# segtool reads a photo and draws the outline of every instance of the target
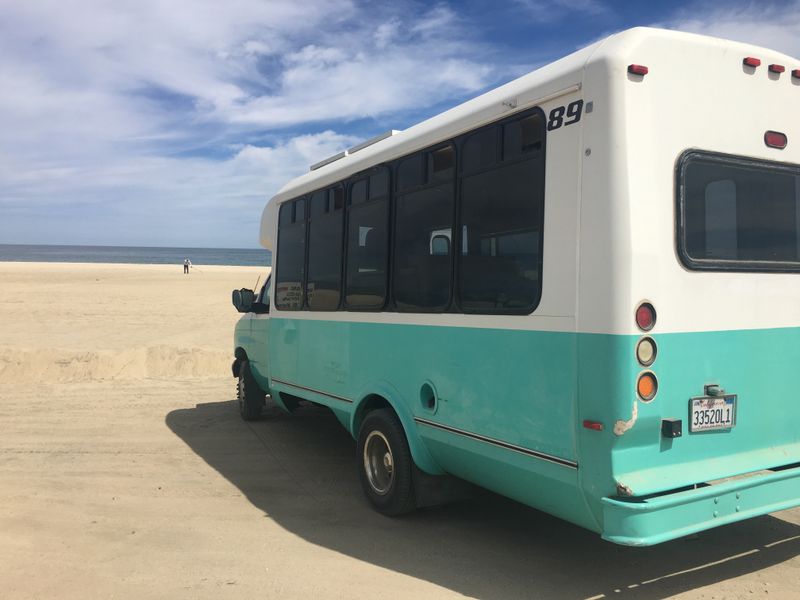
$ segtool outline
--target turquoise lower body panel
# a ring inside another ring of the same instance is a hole
[[[297,395],[330,407],[343,424],[350,413],[352,435],[357,436],[358,420],[355,414],[364,398],[375,393],[390,400],[405,427],[414,457],[421,469],[434,473],[446,472],[577,523],[598,530],[579,489],[575,443],[576,369],[576,334],[565,332],[369,323],[273,318],[269,336],[274,345],[269,357],[272,389]]]
[[[686,514],[669,524],[676,511],[697,512],[685,531],[708,528],[722,522],[719,518],[706,518],[702,502],[682,504],[680,509],[657,510],[672,494],[648,499],[638,509],[630,502],[686,487],[800,462],[800,401],[794,375],[800,362],[800,328],[677,333],[659,333],[657,328],[647,334],[655,340],[659,354],[651,367],[640,367],[635,358],[636,345],[643,336],[578,335],[579,363],[578,418],[602,422],[603,431],[580,430],[577,437],[580,484],[597,519],[608,532],[607,520],[637,509],[635,520],[651,520],[646,527],[685,527],[680,525]],[[690,399],[703,396],[707,385],[715,385],[736,396],[736,423],[731,428],[708,431],[690,431]],[[644,402],[636,396],[636,380],[644,370],[656,374],[659,389],[653,401]],[[683,435],[673,439],[662,436],[661,425],[663,419],[681,419]],[[726,516],[727,521],[741,520],[749,514],[741,510]],[[660,537],[646,533],[639,537],[656,540],[670,539],[668,532]],[[624,536],[609,535],[609,539],[620,541]],[[772,487],[761,490],[767,496]]]
[[[578,464],[571,465],[531,456],[523,452],[506,448],[461,434],[456,434],[422,423],[419,427],[419,433],[435,458],[447,467],[449,473],[493,491],[586,528],[598,531],[598,523],[591,517],[578,486]]]
[[[718,484],[637,501],[608,498],[603,498],[603,538],[614,543],[636,546],[652,545],[708,529],[800,505],[800,466]]]
[[[447,472],[600,533],[608,540],[625,544],[651,544],[800,503],[799,481],[791,469],[711,487],[706,482],[800,462],[800,403],[793,376],[800,362],[800,328],[684,333],[649,333],[659,347],[656,362],[645,369],[637,363],[635,349],[641,336],[336,321],[272,316],[269,320],[269,350],[258,363],[269,367],[268,381],[272,390],[295,395],[330,407],[342,424],[357,437],[360,406],[372,396],[384,397],[398,412],[418,467],[430,473]],[[737,396],[737,422],[731,429],[707,432],[690,432],[688,403],[712,383]],[[636,396],[636,379],[646,369],[658,377],[659,391],[653,400],[645,403]],[[661,422],[667,418],[683,420],[683,436],[670,440],[661,435]],[[600,426],[584,428],[584,419]],[[697,485],[692,491],[671,491]]]
[[[330,395],[331,406],[339,406],[341,399],[350,400],[354,409],[364,397],[382,387],[391,388],[394,402],[402,404],[411,416],[419,416],[569,460],[575,460],[574,429],[576,379],[575,334],[477,328],[346,322],[303,319],[271,318],[270,338],[272,345],[270,353],[271,378]],[[432,404],[425,395],[429,389],[433,394]]]

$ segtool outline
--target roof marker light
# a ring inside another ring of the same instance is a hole
[[[745,66],[756,67],[760,66],[761,64],[761,60],[757,58],[753,57],[747,57],[743,59],[743,63]]]
[[[770,64],[768,68],[770,72],[775,73],[783,73],[785,70],[785,66],[777,64]]]
[[[774,131],[768,131],[764,133],[764,138],[765,144],[769,147],[780,149],[784,149],[787,145],[788,140],[786,135],[782,133]]]
[[[649,71],[647,66],[635,64],[630,64],[628,67],[628,73],[642,76],[647,75]]]
[[[800,79],[800,69],[794,69],[791,73],[793,78],[795,78]]]

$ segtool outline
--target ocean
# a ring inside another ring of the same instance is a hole
[[[109,263],[156,264],[182,264],[185,258],[198,265],[264,266],[271,265],[271,253],[264,249],[179,248],[151,247],[44,245],[12,245],[0,244],[0,261],[39,262]]]

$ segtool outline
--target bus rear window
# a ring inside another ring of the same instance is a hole
[[[678,172],[679,206],[679,248],[682,261],[690,269],[728,270],[800,271],[800,167],[692,151],[682,157]]]

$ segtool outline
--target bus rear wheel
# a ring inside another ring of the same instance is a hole
[[[397,415],[391,409],[378,409],[368,413],[363,422],[359,431],[357,450],[357,458],[361,486],[368,500],[377,511],[388,516],[396,516],[415,509],[415,499],[412,476],[413,462],[405,433]]]
[[[263,392],[259,387],[252,374],[249,366],[249,362],[245,360],[240,366],[237,387],[237,402],[242,419],[246,421],[253,421],[260,417],[266,402],[266,398]]]

